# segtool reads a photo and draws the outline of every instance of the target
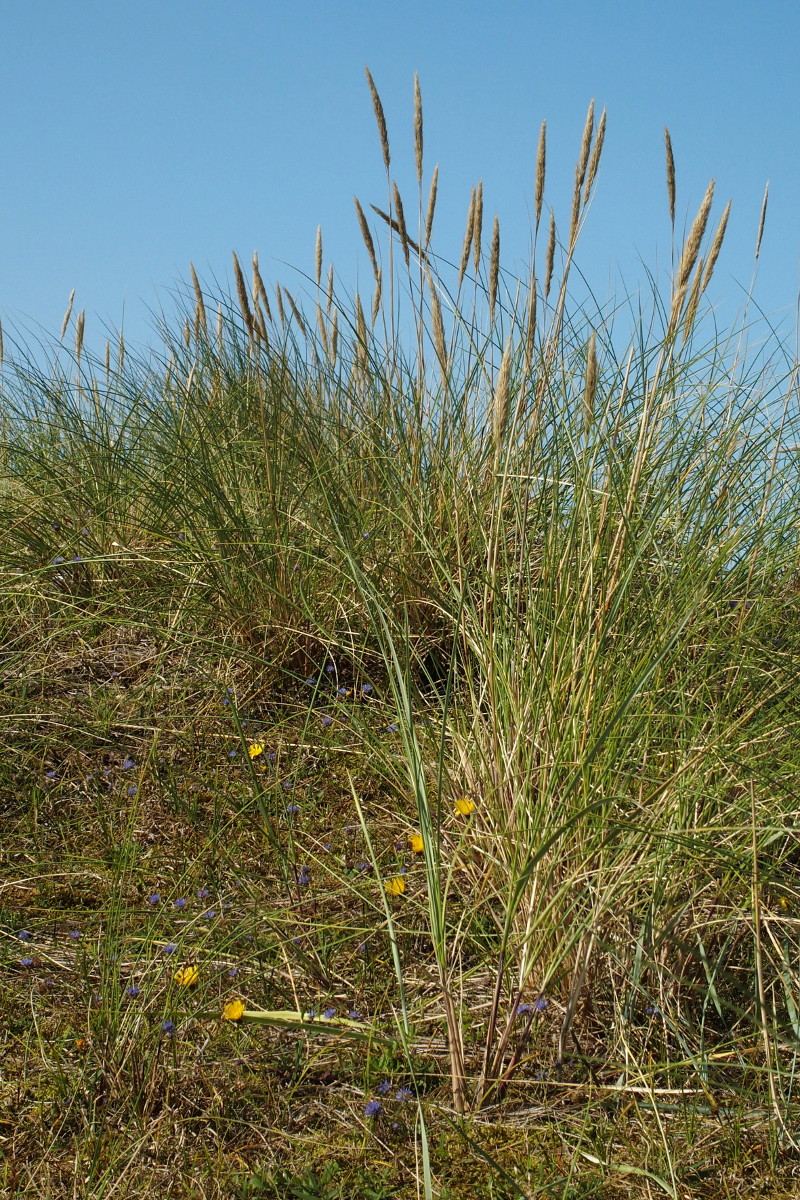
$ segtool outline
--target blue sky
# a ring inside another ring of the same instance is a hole
[[[733,199],[728,237],[709,294],[725,320],[734,318],[749,284],[764,184],[770,180],[770,199],[755,298],[793,330],[800,255],[800,70],[800,12],[794,0],[650,3],[643,1],[450,3],[273,2],[269,0],[79,0],[12,0],[3,7],[0,91],[2,214],[0,225],[0,315],[7,333],[57,332],[72,287],[92,340],[103,338],[102,325],[124,326],[127,341],[147,343],[151,309],[170,308],[170,290],[187,277],[190,259],[202,277],[228,280],[232,248],[246,261],[257,248],[265,278],[296,286],[293,268],[312,273],[317,224],[323,227],[326,264],[332,259],[345,289],[370,275],[354,215],[353,195],[386,206],[382,163],[363,67],[368,63],[384,101],[397,180],[408,199],[414,195],[412,128],[414,70],[418,71],[424,100],[426,173],[440,162],[440,195],[433,249],[451,259],[459,256],[470,188],[482,178],[487,216],[500,216],[504,267],[522,272],[528,259],[537,133],[543,118],[548,123],[548,179],[545,202],[566,226],[574,165],[589,100],[609,113],[598,191],[577,260],[599,299],[646,284],[645,266],[665,281],[670,250],[662,128],[670,127],[676,159],[678,225],[692,220],[711,176],[717,180],[716,216]]]

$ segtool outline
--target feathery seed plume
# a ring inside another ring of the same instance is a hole
[[[472,188],[471,197],[463,246],[458,279],[458,286],[460,287],[465,273],[468,262],[473,240],[475,211],[476,205],[476,189]]]
[[[232,253],[237,294],[241,312],[249,335],[252,340],[254,334],[254,323],[251,309],[244,278],[236,251]]]
[[[379,274],[373,239],[363,211],[358,198],[354,196],[354,201],[358,219],[363,239],[365,243],[376,280]]]
[[[498,218],[496,214],[494,218],[490,260],[489,299],[489,311],[490,323],[494,318],[494,312],[497,293],[499,272],[500,242],[500,231]]]
[[[396,182],[393,182],[393,198],[398,230],[405,260],[408,268],[410,262],[409,255],[409,239],[406,226],[402,201]]]
[[[556,230],[554,213],[551,208],[549,234],[546,261],[545,274],[545,301],[548,298],[551,284],[554,264],[554,260],[556,237]]]
[[[543,120],[540,131],[537,153],[537,162],[535,192],[535,212],[536,230],[539,226],[542,208],[546,169],[546,121]]]
[[[433,173],[430,189],[425,224],[425,234],[424,247],[427,251],[431,238],[433,221],[438,189],[439,164],[436,164]]]
[[[423,160],[423,119],[421,93],[418,77],[415,72],[414,81],[414,134],[415,156],[418,184],[422,184]]]
[[[476,275],[480,266],[483,207],[483,196],[482,181],[479,181],[476,189],[473,228],[473,242],[474,248],[473,261]]]
[[[322,234],[321,226],[318,226],[316,240],[315,264],[316,270],[316,281],[318,289],[321,285],[322,267],[323,257]]]
[[[759,255],[764,229],[767,208],[769,187],[769,182],[767,182],[763,198],[759,224],[756,244],[755,259],[757,262]]]
[[[385,170],[388,176],[390,165],[389,140],[383,107],[375,83],[369,70],[365,65],[365,71],[372,98],[374,111],[378,127]]]
[[[729,201],[724,211],[717,228],[709,253],[702,284],[701,293],[705,291],[708,286],[721,249],[731,209],[731,201]]]
[[[667,184],[670,218],[672,227],[674,231],[675,219],[676,186],[675,179],[675,167],[671,139],[668,128],[665,127],[664,132],[666,159]]]
[[[76,319],[76,360],[80,360],[83,345],[85,322],[85,311],[83,308]]]
[[[73,289],[70,294],[66,311],[62,323],[60,334],[62,340],[67,329],[73,306],[75,294],[75,289]]]

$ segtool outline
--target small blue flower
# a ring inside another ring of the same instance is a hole
[[[141,989],[134,985],[128,985],[125,990],[125,994],[130,998],[137,998],[141,993]]]
[[[363,695],[368,695],[372,692],[373,688],[370,683],[365,683],[361,685],[361,691]]]
[[[397,733],[399,726],[395,723],[391,723],[386,726],[386,732],[393,733]]]
[[[82,933],[76,929],[71,930],[69,935],[71,940],[76,941],[80,940],[82,936]]]
[[[321,720],[322,726],[328,728],[333,724],[333,719],[330,715],[326,714],[322,716]]]
[[[163,1021],[161,1027],[163,1033],[171,1037],[176,1031],[176,1026],[172,1020],[168,1019]]]
[[[325,668],[326,672],[329,674],[333,674],[335,671],[335,665],[332,663],[328,663]]]
[[[369,863],[365,861],[362,861],[357,864],[357,870],[362,873],[369,872],[371,868]]]
[[[294,787],[293,781],[289,780],[283,780],[282,783],[282,787],[286,790],[290,790]]]
[[[137,789],[136,785],[132,785],[127,788],[127,794],[130,798],[137,794]]]
[[[532,1010],[532,1006],[528,1003],[522,1003],[517,1005],[516,1014],[517,1016],[529,1014]]]
[[[20,959],[20,966],[27,968],[33,966],[35,960],[31,957],[24,957]]]
[[[385,1079],[377,1085],[377,1091],[383,1095],[387,1095],[391,1089],[391,1085],[390,1081]]]
[[[227,976],[230,978],[236,978],[238,975],[238,968],[235,966],[231,966],[227,971]]]
[[[49,770],[45,772],[45,777],[49,780],[57,780],[57,773],[53,770]]]
[[[203,918],[209,920],[213,920],[216,916],[216,912],[213,910],[208,910],[203,914]]]
[[[359,1010],[353,1009],[348,1012],[348,1018],[353,1021],[362,1021],[362,1016]]]
[[[230,751],[228,756],[232,759],[236,757],[238,754],[238,750],[235,749]]]
[[[534,1003],[534,1007],[535,1011],[539,1012],[543,1012],[548,1006],[548,1000],[544,997],[540,996]]]
[[[395,1093],[395,1099],[399,1102],[407,1102],[413,1098],[413,1094],[410,1088],[406,1087],[402,1087]]]
[[[196,898],[200,900],[205,899],[210,895],[209,890],[204,887],[195,891]]]
[[[187,904],[187,898],[182,897],[175,899],[173,907],[177,909],[181,910],[185,908]]]
[[[366,1104],[364,1110],[366,1116],[370,1118],[376,1117],[380,1114],[382,1107],[381,1102],[376,1100],[369,1100]]]
[[[285,810],[287,814],[292,815],[298,814],[300,810],[299,805],[295,804],[287,805]]]
[[[56,556],[52,561],[52,565],[57,565],[64,562],[63,556]]]
[[[127,757],[122,764],[122,770],[129,770],[136,767],[135,759],[134,761],[131,757]]]
[[[332,1007],[326,1007],[323,1012],[322,1016],[327,1020],[331,1020],[335,1017],[336,1013],[336,1009]]]
[[[178,948],[176,944],[172,943],[168,943],[164,945],[162,952],[166,955],[170,955],[176,952]]]
[[[24,929],[18,931],[17,936],[19,940],[25,942],[29,942],[33,940],[33,936],[28,930]]]
[[[307,686],[313,686],[316,682],[316,676],[311,676],[306,678],[305,682]]]
[[[146,902],[151,905],[155,905],[161,902],[161,898],[160,894],[156,892],[147,897]]]

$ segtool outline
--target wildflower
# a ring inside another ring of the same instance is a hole
[[[49,780],[57,780],[57,775],[55,771],[51,769],[45,772],[45,777]]]
[[[361,693],[365,695],[369,695],[373,689],[371,683],[365,683],[361,685]]]
[[[187,899],[182,897],[175,899],[173,907],[177,909],[181,910],[185,908],[187,904]]]
[[[326,714],[322,716],[321,721],[322,725],[326,728],[330,727],[333,723],[333,719],[330,715]]]
[[[82,936],[81,932],[76,929],[71,930],[69,935],[71,940],[76,941],[80,940]]]
[[[288,804],[285,810],[287,814],[292,815],[298,814],[300,810],[299,805],[295,804]]]
[[[548,1000],[544,997],[540,996],[534,1003],[534,1009],[538,1012],[542,1012],[546,1009],[548,1005]]]
[[[362,861],[357,864],[357,869],[360,873],[364,873],[369,872],[371,868],[369,863],[365,861]]]
[[[348,697],[351,693],[351,689],[347,688],[341,685],[337,690],[337,694],[342,697]]]
[[[141,993],[141,989],[134,985],[128,985],[125,990],[125,994],[130,998],[137,998]]]
[[[388,894],[393,896],[402,895],[405,891],[405,881],[401,876],[397,876],[386,881],[385,888]]]
[[[391,733],[397,733],[399,726],[395,723],[391,723],[386,726],[386,732]]]
[[[473,812],[475,806],[473,801],[469,798],[465,796],[457,799],[455,803],[455,810],[458,815],[468,816]]]
[[[199,978],[199,968],[194,963],[180,968],[173,976],[176,983],[182,987],[191,987],[195,986]]]
[[[162,952],[167,955],[173,954],[178,948],[176,944],[172,943],[169,943],[164,945]]]
[[[172,1020],[168,1019],[162,1022],[161,1028],[163,1033],[168,1036],[172,1036],[176,1031],[176,1026]]]
[[[286,790],[291,790],[293,787],[293,781],[289,780],[283,780],[282,783],[282,787]]]
[[[409,839],[413,853],[421,853],[424,849],[424,844],[422,836],[419,832],[414,832]]]
[[[57,556],[53,558],[52,563],[54,565],[60,564],[64,562],[63,556]]]
[[[413,1098],[413,1094],[410,1088],[404,1086],[399,1089],[398,1090],[395,1095],[395,1099],[399,1102],[407,1102]]]
[[[264,751],[264,745],[259,742],[254,742],[249,745],[248,749],[248,753],[251,760],[261,755]]]
[[[224,1020],[239,1021],[243,1015],[246,1008],[241,1000],[231,1000],[225,1004],[222,1015]]]
[[[205,899],[209,896],[210,892],[207,888],[203,887],[195,892],[196,898],[200,900]]]
[[[232,759],[238,756],[238,751],[235,749],[230,751],[228,757]]]
[[[516,1012],[516,1016],[526,1015],[532,1011],[532,1006],[528,1003],[522,1003],[517,1005]]]
[[[335,665],[332,663],[328,663],[325,668],[326,672],[329,674],[333,674],[335,671]]]
[[[33,940],[33,936],[27,929],[23,929],[18,932],[17,936],[19,940],[25,942],[29,942]]]
[[[210,920],[214,919],[216,916],[215,910],[207,910],[203,915],[203,919]]]
[[[308,686],[313,686],[316,682],[316,676],[311,676],[305,679],[305,684]]]
[[[136,767],[135,760],[129,757],[127,757],[122,764],[122,770],[129,770]]]
[[[326,1007],[323,1011],[322,1015],[323,1019],[327,1020],[331,1020],[335,1017],[336,1013],[336,1009],[332,1007]]]
[[[157,904],[161,901],[161,897],[159,893],[154,893],[147,897],[146,902],[153,906]]]
[[[353,1021],[362,1021],[362,1016],[359,1010],[353,1009],[348,1012],[348,1018]]]
[[[371,1100],[366,1103],[364,1110],[366,1116],[372,1118],[377,1117],[381,1111],[382,1107],[381,1102],[376,1100]]]
[[[132,797],[136,795],[138,788],[134,785],[130,785],[127,790],[127,796]]]
[[[236,978],[238,975],[238,968],[235,966],[228,968],[227,975],[230,978]]]
[[[391,1090],[391,1085],[390,1081],[385,1079],[381,1083],[377,1085],[377,1090],[380,1094],[385,1095]]]
[[[309,1021],[316,1018],[318,1014],[316,1009],[309,1009],[303,1016],[303,1020]]]
[[[34,965],[34,958],[26,956],[20,959],[20,965],[25,968],[28,968]]]
[[[310,880],[308,874],[301,873],[298,879],[298,883],[300,887],[306,887],[310,885]]]

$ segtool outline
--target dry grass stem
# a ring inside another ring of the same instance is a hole
[[[321,287],[323,256],[322,231],[321,226],[318,226],[316,238],[315,259],[316,281],[318,289]]]
[[[473,259],[474,268],[477,276],[480,266],[483,211],[483,196],[482,181],[479,181],[476,189],[475,198],[475,205],[473,219],[473,246],[474,248]]]
[[[269,339],[263,310],[259,298],[254,305],[254,323],[257,334],[260,339],[264,344],[268,344]]]
[[[592,424],[594,412],[594,404],[597,390],[598,372],[596,345],[596,332],[593,331],[588,345],[584,395],[583,399],[584,405],[585,427],[587,435]]]
[[[409,239],[407,231],[402,200],[396,181],[393,185],[393,198],[397,224],[397,229],[400,239],[407,268],[410,264],[409,251]]]
[[[724,238],[731,209],[731,201],[729,201],[720,220],[710,249],[704,274],[701,292],[705,291],[708,286],[720,252]]]
[[[437,163],[433,172],[429,194],[425,224],[424,247],[427,251],[430,243],[438,190],[439,165]]]
[[[106,379],[107,381],[110,376],[110,341],[106,339],[104,357],[104,368]]]
[[[188,350],[191,343],[191,325],[188,316],[184,322],[183,335],[184,343]]]
[[[545,301],[548,298],[552,280],[556,240],[556,230],[554,212],[551,209],[549,236],[547,250],[545,272],[545,291],[544,289]]]
[[[388,134],[383,107],[375,83],[369,70],[365,65],[365,73],[371,94],[375,116],[378,127],[385,170],[388,176],[390,166],[390,155]]]
[[[192,263],[190,263],[190,270],[193,287],[195,295],[196,306],[196,321],[202,328],[204,332],[207,331],[207,325],[206,314],[203,295],[197,274]]]
[[[769,187],[769,183],[766,183],[761,210],[756,244],[755,259],[757,261],[759,257],[764,229],[767,208]]]
[[[327,332],[325,325],[325,320],[321,306],[317,303],[316,310],[317,324],[326,358],[330,356]]]
[[[671,139],[668,128],[664,127],[664,135],[666,155],[666,167],[668,196],[670,219],[673,230],[675,225],[676,187],[675,174],[675,167]]]
[[[375,279],[377,280],[379,271],[373,239],[364,213],[357,197],[354,197],[354,201],[358,220],[364,242],[368,252]]]
[[[3,334],[2,323],[0,320],[0,364],[4,363],[4,347]]]
[[[409,237],[406,228],[404,240],[399,221],[392,217],[377,206],[372,203],[371,207],[376,214],[397,234],[406,245],[423,259],[426,257],[424,253],[415,241]]]
[[[535,219],[537,232],[540,223],[543,201],[546,172],[546,121],[542,121],[538,144],[535,189]]]
[[[414,81],[414,137],[415,159],[418,182],[421,188],[423,168],[423,119],[421,91],[417,74],[415,72]]]
[[[500,240],[499,219],[495,214],[493,225],[490,260],[489,289],[489,316],[490,322],[494,321],[494,313],[497,294],[499,274]]]
[[[63,339],[68,326],[73,307],[75,295],[76,293],[74,288],[70,294],[66,311],[61,325],[60,338]]]

